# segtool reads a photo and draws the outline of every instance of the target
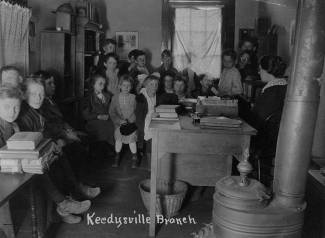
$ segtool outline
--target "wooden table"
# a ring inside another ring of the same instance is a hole
[[[173,180],[177,179],[188,182],[192,185],[201,186],[214,186],[218,179],[231,174],[232,162],[232,155],[241,160],[244,150],[249,148],[251,135],[256,135],[256,130],[244,122],[240,128],[236,129],[202,129],[198,126],[193,125],[191,117],[181,116],[179,122],[161,121],[153,120],[150,125],[150,129],[153,135],[152,142],[151,169],[150,200],[150,217],[149,236],[155,236],[156,218],[156,200],[157,178]]]
[[[33,234],[33,238],[40,237],[40,233],[37,228],[37,219],[36,214],[35,201],[33,189],[33,183],[34,175],[25,173],[23,174],[8,174],[0,173],[0,231],[3,230],[7,237],[11,238],[15,237],[11,215],[9,205],[9,200],[14,196],[20,191],[27,186],[30,186],[31,209]]]

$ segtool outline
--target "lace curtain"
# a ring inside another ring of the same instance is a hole
[[[179,70],[181,70],[188,67],[198,74],[206,73],[216,78],[220,77],[221,65],[221,36],[222,14],[221,8],[208,9],[182,8],[175,8],[175,32],[173,44],[173,48],[174,66]]]
[[[28,43],[28,28],[29,22],[31,15],[31,10],[27,8],[22,7],[14,3],[14,5],[4,1],[0,1],[0,67],[7,65],[14,65],[20,68],[24,74],[28,73],[29,58]]]

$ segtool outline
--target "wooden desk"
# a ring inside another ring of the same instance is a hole
[[[40,237],[37,227],[37,221],[34,195],[32,182],[35,175],[29,174],[6,174],[0,173],[0,230],[3,230],[7,237],[11,238],[15,237],[11,215],[9,205],[9,200],[14,196],[20,191],[27,186],[30,186],[31,204],[31,210],[33,230],[33,238]]]
[[[244,122],[240,129],[224,129],[220,130],[210,129],[202,129],[198,126],[193,125],[191,117],[180,117],[180,121],[175,123],[156,121],[153,120],[150,125],[150,129],[153,134],[152,144],[151,167],[150,202],[150,217],[149,236],[155,236],[156,214],[156,198],[157,178],[180,179],[188,182],[193,185],[202,186],[214,186],[218,179],[231,174],[232,156],[234,156],[240,160],[245,149],[249,148],[251,135],[255,135],[257,131]]]

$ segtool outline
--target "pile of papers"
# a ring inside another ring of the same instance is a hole
[[[233,129],[240,128],[242,124],[242,122],[241,120],[226,118],[228,117],[205,117],[200,119],[200,126],[201,128],[218,129],[228,129],[235,128]]]
[[[31,173],[42,174],[44,169],[49,167],[48,166],[52,163],[55,158],[53,155],[53,144],[50,139],[43,139],[42,134],[37,132],[19,132],[14,135],[8,140],[6,145],[0,149],[0,166],[1,172],[15,173],[16,172],[26,172]]]
[[[238,100],[236,99],[222,99],[219,97],[209,97],[201,100],[203,106],[204,105],[212,105],[221,106],[225,106],[232,107],[230,106],[237,107],[238,105]]]

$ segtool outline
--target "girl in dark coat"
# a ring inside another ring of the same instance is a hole
[[[111,99],[111,94],[104,92],[105,84],[105,78],[99,75],[94,75],[92,78],[92,91],[89,96],[85,99],[84,103],[83,112],[83,116],[86,121],[86,125],[85,128],[92,141],[108,142],[110,145],[114,145],[114,127],[109,115],[109,110]]]

